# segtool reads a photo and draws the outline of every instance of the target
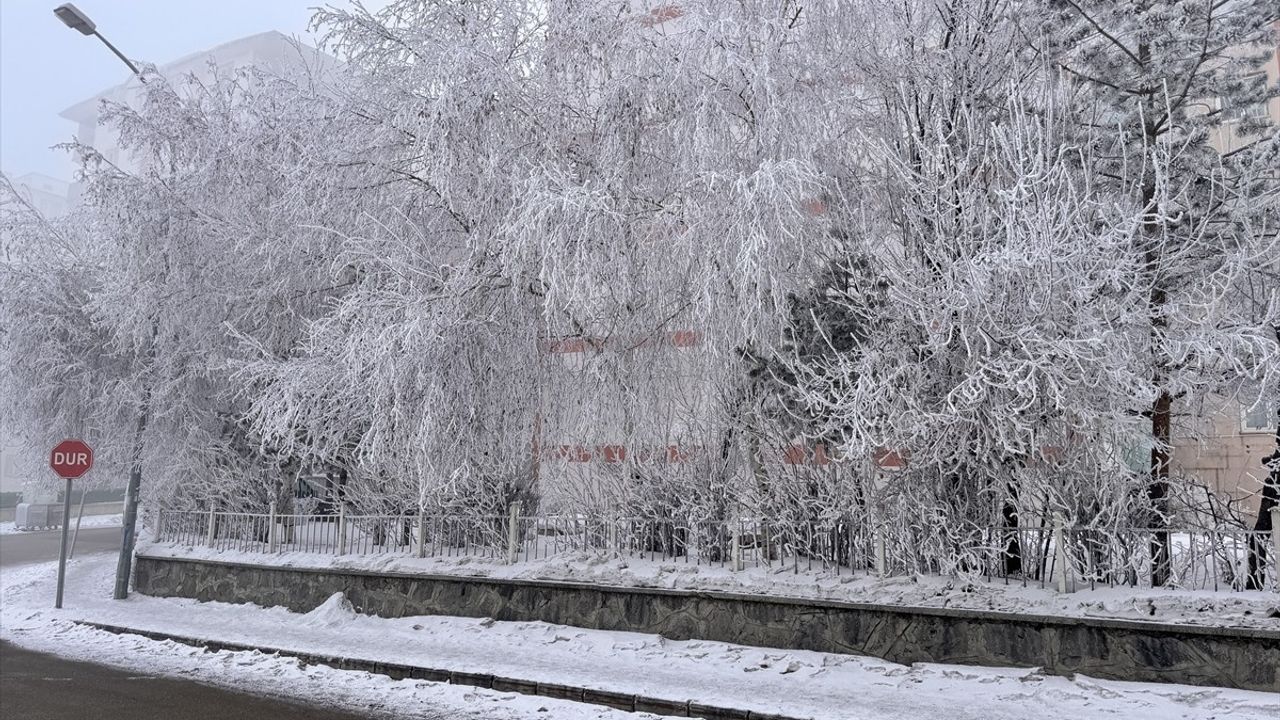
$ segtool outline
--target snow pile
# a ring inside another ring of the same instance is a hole
[[[445,617],[378,618],[353,613],[345,596],[337,593],[311,612],[294,614],[284,609],[135,596],[124,602],[109,601],[112,564],[106,556],[75,561],[69,575],[67,610],[49,611],[54,565],[29,566],[4,574],[2,637],[37,649],[58,647],[71,634],[73,652],[97,654],[99,638],[66,624],[72,618],[257,645],[582,686],[805,717],[848,718],[852,707],[866,720],[901,720],[947,714],[948,720],[1129,718],[1275,720],[1280,714],[1275,695],[1235,690],[1047,676],[1035,670],[951,666],[923,663],[906,666],[870,657],[752,647],[697,640],[675,641],[649,634],[599,631],[535,622],[500,622],[489,619]],[[409,713],[423,692],[436,701],[444,692],[429,683],[390,683],[368,679],[358,682],[364,688],[406,688],[385,694],[387,712]],[[106,646],[129,642],[152,669],[199,652],[162,643],[146,644],[133,638],[102,640]],[[494,699],[484,707],[515,707],[532,715],[549,700],[526,698],[523,705]],[[553,718],[597,717],[562,712],[556,707]],[[258,669],[273,667],[265,657],[251,660]],[[480,698],[511,697],[474,689]],[[314,671],[289,668],[294,677]]]
[[[323,628],[334,628],[351,623],[357,615],[353,606],[343,592],[337,592],[332,595],[322,604],[306,614],[302,615],[301,624],[308,627]]]

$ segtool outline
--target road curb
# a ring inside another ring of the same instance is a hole
[[[813,720],[810,716],[805,718],[710,705],[691,700],[676,700],[615,692],[604,689],[554,683],[546,683],[482,673],[473,673],[364,659],[335,656],[281,648],[207,639],[76,619],[77,624],[120,635],[130,634],[161,641],[166,640],[215,652],[223,650],[236,651],[252,651],[297,659],[306,665],[323,665],[341,670],[355,670],[384,675],[396,679],[413,679],[463,685],[598,705],[631,712],[646,712],[670,716],[702,718],[706,720]]]

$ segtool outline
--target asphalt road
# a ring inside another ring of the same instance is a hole
[[[0,535],[0,568],[57,559],[60,545],[60,531],[43,531],[37,532]],[[118,527],[81,529],[76,539],[75,548],[76,557],[97,552],[117,552],[120,546],[122,529]]]
[[[222,720],[263,718],[273,720],[358,720],[361,716],[234,692],[190,681],[137,674],[114,668],[25,650],[0,641],[0,718],[18,720]],[[22,564],[56,559],[59,551],[59,531],[0,535],[0,570]],[[120,528],[82,529],[75,548],[77,557],[94,552],[118,551],[121,532]]]
[[[355,720],[360,717],[237,693],[193,682],[136,674],[95,664],[65,660],[54,656],[28,651],[0,642],[0,717],[16,720],[124,720],[206,720],[235,718],[281,720]]]

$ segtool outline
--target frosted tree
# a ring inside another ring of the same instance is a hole
[[[199,83],[191,79],[169,82],[148,71],[138,106],[110,105],[103,114],[131,163],[116,168],[89,147],[75,147],[82,159],[86,194],[83,212],[66,228],[28,222],[10,229],[14,260],[6,269],[6,310],[45,319],[7,334],[8,373],[21,411],[48,429],[66,426],[70,407],[107,459],[131,470],[131,497],[141,492],[154,501],[257,509],[270,500],[291,498],[286,484],[298,471],[298,460],[250,435],[245,417],[244,383],[234,376],[248,358],[291,352],[309,317],[351,280],[332,265],[334,233],[316,226],[350,227],[356,215],[349,188],[368,185],[356,171],[342,169],[333,155],[350,136],[325,109],[328,95],[308,78],[276,78],[248,70]]]
[[[823,188],[810,139],[848,131],[838,100],[852,91],[832,81],[838,66],[810,56],[818,49],[835,56],[842,46],[818,23],[800,23],[795,9],[745,5],[730,12],[693,3],[676,19],[609,3],[400,3],[379,12],[324,12],[317,19],[332,31],[330,43],[363,78],[350,112],[376,128],[388,153],[374,164],[404,187],[405,211],[378,216],[376,231],[346,238],[347,252],[362,262],[359,286],[317,328],[303,358],[258,370],[268,383],[254,418],[272,437],[330,425],[344,407],[354,454],[369,477],[368,499],[391,496],[396,507],[428,503],[428,496],[463,497],[463,507],[501,509],[574,448],[620,447],[613,491],[597,495],[606,504],[626,497],[658,500],[645,484],[659,475],[684,477],[660,493],[667,500],[706,496],[706,471],[727,479],[738,454],[731,386],[744,345],[778,342],[788,274],[805,252],[806,228],[818,224],[809,208]],[[707,464],[648,468],[643,458],[665,457],[674,446],[698,449]],[[723,517],[724,493],[710,493],[705,511]],[[576,487],[564,499],[585,499],[590,487]],[[816,40],[799,45],[801,24]],[[812,89],[825,82],[834,90],[823,96]],[[685,354],[656,349],[697,346]]]
[[[512,502],[527,511],[639,515],[685,532],[659,542],[724,551],[726,523],[747,515],[773,518],[772,538],[817,553],[804,534],[873,515],[943,570],[974,572],[995,531],[1010,571],[1022,560],[1012,531],[1031,515],[1110,529],[1169,515],[1161,480],[1125,472],[1117,457],[1149,405],[1154,423],[1169,401],[1275,379],[1275,142],[1259,142],[1221,159],[1203,144],[1221,114],[1194,111],[1192,99],[1218,93],[1231,108],[1262,91],[1234,55],[1155,74],[1209,83],[1139,101],[1092,78],[1124,76],[1104,61],[1158,26],[1102,34],[1075,5],[1046,17],[1038,3],[989,0],[838,4],[395,1],[381,11],[321,9],[314,20],[345,67],[326,77],[277,78],[249,71],[172,84],[149,75],[139,108],[112,107],[106,117],[138,165],[115,169],[84,147],[90,207],[68,243],[91,250],[87,260],[51,255],[30,266],[6,265],[6,294],[34,287],[31,311],[87,319],[110,364],[62,368],[68,375],[116,372],[118,390],[96,419],[132,416],[135,468],[173,467],[147,489],[153,500],[240,509],[287,502],[298,473],[321,468],[345,475],[341,500],[362,514],[455,514],[497,534]],[[5,342],[36,351],[27,378],[71,355],[80,343],[18,332]],[[886,452],[908,457],[906,469],[887,479],[871,467]],[[56,284],[60,263],[80,274],[77,293]],[[1248,38],[1241,21],[1214,42]],[[31,403],[52,417],[59,399]],[[54,230],[24,223],[22,237]],[[1065,26],[1066,41],[1040,41]]]
[[[15,430],[27,446],[44,449],[67,437],[84,437],[96,451],[95,471],[88,481],[99,482],[128,470],[128,435],[119,431],[133,419],[126,409],[135,390],[131,381],[136,359],[123,347],[115,346],[97,318],[92,299],[102,288],[106,249],[82,213],[47,220],[26,203],[5,178],[0,185],[0,323],[0,392],[4,397],[5,425]]]
[[[856,68],[868,94],[879,105],[879,123],[867,129],[858,155],[866,158],[858,194],[846,193],[832,266],[793,310],[796,343],[779,378],[792,385],[792,410],[812,438],[838,439],[839,455],[855,463],[890,453],[907,457],[907,467],[870,487],[881,522],[948,571],[978,571],[993,527],[1017,527],[1021,515],[1063,513],[1073,522],[1125,525],[1133,487],[1108,487],[1115,464],[1106,449],[1116,420],[1112,397],[1136,391],[1135,379],[1109,363],[1116,338],[1106,318],[1123,311],[1127,297],[1115,268],[1131,216],[1098,199],[1087,172],[1088,149],[1077,145],[1071,97],[1041,63],[1020,56],[1009,3],[921,2],[868,11],[875,40]],[[1005,535],[1006,570],[1017,570],[1021,561],[1015,535]]]
[[[531,190],[509,228],[513,241],[530,248],[550,289],[548,304],[563,314],[549,317],[555,337],[591,343],[573,371],[581,384],[570,395],[549,404],[549,435],[577,440],[588,447],[618,445],[634,449],[618,466],[619,482],[611,500],[624,511],[656,516],[724,520],[739,479],[747,394],[739,354],[751,343],[776,341],[779,300],[787,288],[787,260],[802,257],[804,228],[814,222],[803,209],[821,190],[813,155],[795,142],[816,130],[815,93],[806,98],[801,81],[813,66],[794,8],[747,5],[714,9],[695,2],[672,21],[656,22],[645,12],[627,13],[605,4],[564,5],[552,17],[547,84],[560,103],[562,133],[540,167],[531,167]],[[686,448],[678,462],[652,462],[666,453],[639,453],[654,448]],[[595,409],[613,408],[607,423],[594,423]],[[575,406],[582,396],[595,397],[586,407]],[[682,336],[690,341],[685,348],[671,347]]]
[[[349,157],[395,202],[377,203],[365,189],[355,189],[363,208],[361,225],[340,230],[336,255],[351,274],[351,290],[320,319],[294,353],[265,357],[247,370],[259,391],[249,416],[266,439],[296,455],[349,468],[347,498],[363,511],[398,513],[429,507],[484,514],[500,512],[528,486],[534,396],[537,391],[538,287],[505,267],[493,233],[514,192],[507,171],[529,129],[523,75],[531,60],[536,19],[531,8],[396,2],[376,15],[362,9],[322,11],[316,19],[329,30],[329,47],[343,57],[356,77],[342,92],[338,114],[361,141]]]
[[[1152,445],[1148,493],[1153,528],[1166,525],[1174,512],[1170,462],[1176,409],[1219,396],[1234,397],[1248,381],[1274,397],[1277,388],[1276,285],[1263,282],[1265,297],[1251,303],[1242,290],[1268,268],[1272,274],[1280,252],[1275,231],[1275,128],[1267,125],[1266,113],[1253,112],[1278,94],[1266,81],[1261,64],[1276,45],[1277,6],[1265,0],[1112,3],[1065,0],[1046,3],[1047,17],[1034,44],[1075,80],[1088,110],[1095,145],[1095,180],[1119,202],[1131,204],[1141,215],[1131,241],[1132,284],[1144,293],[1145,317],[1133,325],[1125,351],[1146,376],[1144,391],[1133,397],[1134,411],[1149,419]],[[1168,580],[1169,534],[1158,533],[1152,545],[1155,585]],[[1233,135],[1253,140],[1221,157],[1209,143]]]
[[[1129,142],[1151,115],[1116,113],[1079,72],[1060,73],[1047,59],[1060,55],[1024,53],[1027,6],[1018,2],[923,2],[887,8],[867,23],[876,40],[858,66],[858,75],[884,108],[867,175],[883,174],[857,202],[841,273],[830,274],[821,293],[809,294],[810,319],[796,328],[828,343],[825,350],[795,358],[792,367],[804,405],[800,413],[813,437],[841,436],[843,453],[856,459],[881,450],[910,454],[908,468],[884,486],[908,512],[892,522],[928,535],[960,525],[926,554],[961,568],[972,563],[956,551],[983,546],[982,528],[1016,523],[1020,511],[1061,512],[1068,521],[1098,527],[1123,527],[1167,516],[1166,489],[1124,472],[1115,455],[1133,438],[1132,419],[1146,401],[1162,408],[1153,354],[1180,386],[1169,398],[1192,391],[1232,391],[1246,378],[1273,388],[1275,287],[1264,278],[1275,257],[1274,182],[1265,141],[1233,154],[1221,163],[1206,142],[1214,119],[1183,110],[1173,115],[1180,130]],[[1237,108],[1271,96],[1256,78],[1237,75],[1252,59],[1227,60],[1224,46],[1259,36],[1225,29],[1208,45],[1222,62],[1198,61],[1207,79],[1178,102],[1224,92],[1226,105]],[[829,319],[833,312],[876,329],[869,339]],[[1083,47],[1116,40],[1097,29],[1081,32]],[[1154,456],[1167,475],[1168,428]],[[883,304],[866,292],[884,277],[889,287]],[[1153,286],[1165,304],[1152,312]],[[1116,79],[1111,68],[1090,77]],[[1118,23],[1129,11],[1108,9]],[[1257,133],[1257,123],[1244,122],[1240,129]]]

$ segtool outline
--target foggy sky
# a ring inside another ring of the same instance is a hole
[[[64,26],[51,11],[65,0],[0,0],[0,169],[15,176],[36,171],[70,181],[75,169],[66,153],[49,149],[52,145],[73,139],[75,125],[57,116],[64,109],[128,79],[129,71],[95,36],[85,36]],[[306,32],[312,9],[324,0],[78,0],[74,4],[94,21],[101,33],[132,60],[163,64],[231,40],[274,29],[314,46],[316,39]]]

